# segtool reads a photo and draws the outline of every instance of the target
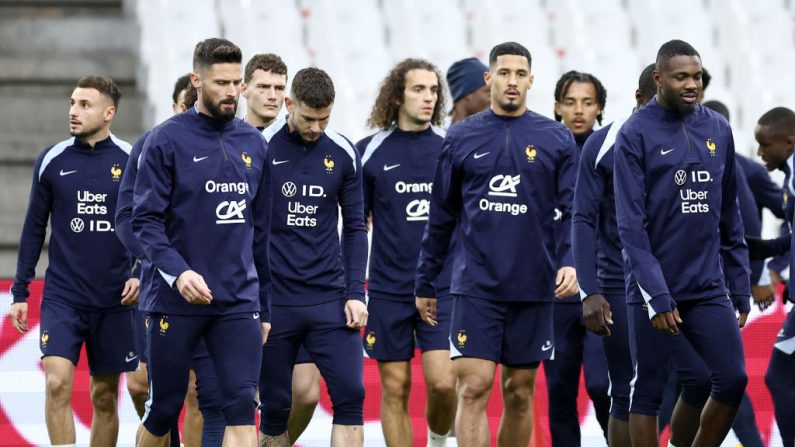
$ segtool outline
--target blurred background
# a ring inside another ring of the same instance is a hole
[[[492,45],[512,39],[530,48],[534,81],[527,105],[536,112],[552,117],[554,85],[561,74],[572,69],[593,73],[608,90],[605,124],[632,111],[638,76],[643,67],[654,61],[659,45],[673,38],[685,39],[701,53],[703,64],[713,77],[705,99],[719,99],[730,108],[738,152],[756,156],[753,130],[758,117],[773,106],[795,106],[795,89],[789,87],[795,65],[795,0],[654,0],[123,0],[0,0],[0,259],[0,279],[14,276],[17,246],[29,194],[33,163],[40,150],[68,137],[68,98],[78,78],[91,73],[113,76],[124,94],[112,131],[131,143],[143,132],[171,115],[171,91],[176,78],[190,71],[194,44],[208,37],[226,37],[242,47],[244,63],[255,53],[275,52],[288,64],[290,78],[300,67],[317,66],[331,73],[338,93],[330,125],[355,142],[372,131],[364,127],[381,80],[395,63],[407,57],[427,58],[444,73],[455,60],[475,56],[485,62]],[[3,394],[16,384],[6,379],[26,376],[30,369],[4,370],[0,387],[0,432],[4,431]],[[40,414],[32,406],[20,422],[32,434],[43,428]],[[593,420],[584,415],[584,435],[596,445],[603,445]],[[765,437],[775,443],[774,426],[768,417]],[[37,273],[43,277],[48,257],[43,252]],[[307,432],[324,439],[326,426]],[[24,405],[30,395],[11,389]],[[11,345],[0,343],[0,356],[12,351]],[[766,359],[760,359],[760,366],[749,365],[763,375]],[[35,339],[24,356],[35,358]],[[36,374],[30,391],[42,390]],[[771,411],[762,402],[755,403],[759,412]],[[772,337],[780,319],[769,323]],[[9,298],[2,294],[3,316]],[[243,98],[237,115],[246,113]],[[769,344],[762,344],[760,351],[769,354]],[[376,424],[367,435],[381,433]]]

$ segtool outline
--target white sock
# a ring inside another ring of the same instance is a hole
[[[445,447],[446,443],[449,433],[442,435],[437,434],[432,432],[429,427],[428,432],[428,436],[427,447]]]
[[[668,447],[677,447],[675,446],[674,445],[669,439]]]

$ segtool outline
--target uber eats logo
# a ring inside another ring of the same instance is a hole
[[[492,177],[489,183],[489,188],[487,196],[511,198],[518,198],[518,187],[521,181],[520,175],[507,175],[501,174]],[[513,203],[493,200],[487,197],[480,198],[479,205],[481,210],[494,212],[507,213],[516,216],[520,214],[526,214],[528,210],[527,205],[518,203]]]
[[[712,182],[713,179],[709,171],[701,170],[696,170],[688,172],[684,170],[677,170],[674,174],[674,182],[679,188],[680,212],[683,214],[704,214],[710,211],[708,200],[709,191],[702,190],[704,184]]]
[[[93,232],[110,232],[114,231],[112,224],[108,217],[104,217],[108,214],[108,207],[107,202],[108,198],[108,194],[104,193],[96,193],[86,190],[79,190],[77,193],[77,202],[76,211],[77,217],[70,220],[70,229],[76,233],[80,233],[86,230]],[[105,218],[95,218],[101,216]]]
[[[302,202],[299,198],[322,198],[327,196],[322,185],[302,185],[300,189],[293,181],[287,181],[281,187],[281,192],[283,196],[289,199],[296,199],[288,201],[288,212],[286,222],[287,226],[300,227],[315,227],[317,223],[316,215],[320,205],[313,205]]]

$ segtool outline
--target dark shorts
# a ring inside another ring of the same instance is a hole
[[[140,357],[140,362],[145,364],[148,363],[146,355],[146,332],[147,318],[146,313],[138,310],[136,306],[132,309],[134,317],[134,323],[136,346],[137,351]]]
[[[554,352],[553,313],[553,302],[512,302],[494,301],[461,296],[455,296],[452,316],[450,338],[451,359],[460,357],[485,359],[513,368],[537,368],[540,361],[549,359]]]
[[[64,357],[77,366],[82,345],[85,341],[90,373],[92,375],[108,375],[137,370],[139,360],[139,353],[136,346],[135,319],[132,309],[113,312],[89,311],[77,309],[62,303],[44,299],[41,305],[40,336],[40,346],[42,357],[51,356]]]
[[[450,323],[451,319],[453,298],[449,296],[437,299],[437,326],[430,326],[422,321],[413,301],[406,301],[390,300],[371,297],[368,301],[368,323],[363,336],[363,345],[367,356],[380,361],[405,361],[413,358],[415,349],[415,342],[422,352],[437,350],[449,350]]]

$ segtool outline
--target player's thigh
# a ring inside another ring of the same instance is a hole
[[[251,313],[240,313],[215,317],[210,324],[204,338],[209,353],[213,361],[221,395],[228,396],[236,396],[240,393],[250,394],[254,398],[259,379],[263,353],[262,346],[262,327],[259,317],[253,317]]]
[[[440,388],[445,389],[450,388],[454,389],[456,380],[455,362],[450,357],[450,352],[447,350],[430,350],[422,353],[422,361],[423,375],[428,389]]]
[[[215,371],[215,367],[207,349],[204,340],[200,340],[195,350],[191,363],[191,370],[195,372],[196,397],[198,401],[198,406],[201,412],[213,409],[220,409],[222,406],[218,384],[218,379]]]
[[[662,333],[653,327],[649,318],[647,310],[640,304],[630,304],[628,307],[633,353],[635,360],[635,373],[631,390],[631,406],[630,411],[637,414],[656,415],[659,411],[665,386],[668,376],[667,372],[671,353],[671,344],[674,336]]]
[[[319,401],[321,373],[313,362],[305,362],[303,363],[296,363],[293,370],[292,387],[293,401],[302,404],[315,404]]]

